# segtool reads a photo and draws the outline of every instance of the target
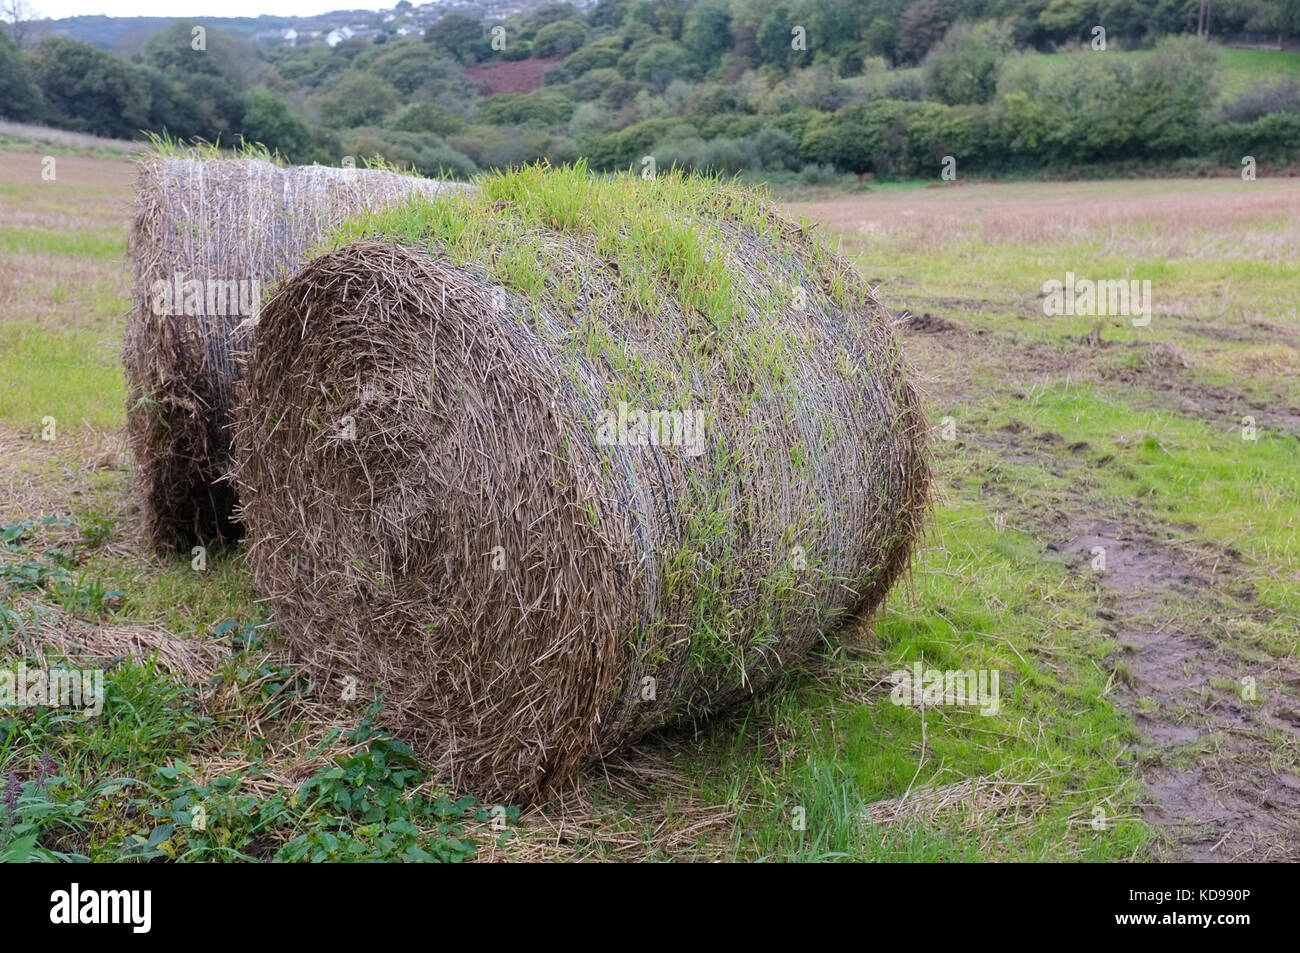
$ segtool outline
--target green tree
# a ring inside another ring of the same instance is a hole
[[[150,121],[180,137],[200,136],[211,141],[234,134],[241,126],[246,84],[266,71],[252,44],[213,28],[203,27],[203,33],[196,36],[194,30],[202,25],[186,20],[173,23],[149,37],[144,45],[141,57],[144,66],[158,71],[169,86],[166,97],[171,106],[167,109],[155,108]]]
[[[918,64],[934,44],[944,36],[954,19],[954,12],[951,6],[943,0],[918,0],[904,10],[899,18],[895,44],[895,58],[901,64]]]
[[[174,106],[173,121],[166,124],[170,131],[187,136],[201,136],[210,141],[228,138],[241,128],[244,98],[239,86],[225,77],[208,73],[197,73],[179,83],[173,93]]]
[[[1096,0],[1051,0],[1039,16],[1039,22],[1053,39],[1061,40],[1086,36],[1094,25],[1110,25],[1101,20]]]
[[[919,103],[891,100],[876,100],[843,108],[828,122],[810,126],[801,146],[803,158],[819,164],[831,164],[838,168],[857,173],[873,172],[884,173],[897,173],[904,162],[908,123],[921,108]]]
[[[94,46],[62,37],[54,37],[41,41],[31,56],[32,76],[42,93],[48,108],[48,117],[54,125],[108,137],[133,138],[149,122],[151,102],[149,78],[144,71]]]
[[[269,89],[260,86],[249,91],[246,96],[243,118],[243,135],[249,141],[260,142],[279,153],[291,162],[302,163],[309,161],[312,151],[312,138],[309,128],[293,115],[284,100]]]
[[[427,84],[461,72],[460,67],[450,58],[438,55],[437,51],[424,44],[414,40],[404,40],[385,45],[376,55],[363,59],[359,57],[354,62],[354,67],[361,68],[396,88],[403,97],[410,97]]]
[[[479,115],[480,121],[496,125],[540,125],[546,127],[559,126],[568,120],[574,112],[575,104],[562,93],[551,89],[541,89],[528,94],[502,94],[483,100]]]
[[[414,132],[428,132],[443,136],[463,130],[466,124],[462,118],[441,104],[427,101],[409,104],[392,121],[391,128],[401,131]]]
[[[635,73],[637,79],[652,86],[661,93],[673,79],[693,77],[694,73],[694,65],[687,51],[677,43],[660,42],[648,46],[636,62]]]
[[[761,55],[763,62],[773,64],[783,69],[787,68],[795,52],[792,46],[792,30],[795,24],[792,19],[789,8],[784,4],[777,4],[768,12],[759,25],[755,40]]]
[[[223,77],[239,85],[258,81],[267,70],[254,46],[247,40],[191,20],[178,20],[152,35],[145,41],[141,55],[142,62],[166,73],[184,77],[199,73]],[[202,28],[201,40],[193,31]]]
[[[0,116],[17,121],[30,121],[40,118],[43,106],[41,93],[32,79],[28,65],[22,53],[4,32],[0,32]]]
[[[571,74],[576,76],[594,69],[615,68],[619,62],[624,52],[621,37],[608,37],[588,43],[568,57],[564,62],[564,66]]]
[[[581,21],[581,13],[576,7],[569,3],[552,3],[538,8],[528,18],[528,25],[531,29],[539,30],[549,25],[565,20]]]
[[[570,95],[579,102],[585,102],[600,98],[612,84],[623,82],[621,75],[615,70],[608,68],[601,68],[587,71],[572,82],[569,88]]]
[[[589,30],[581,21],[570,19],[562,19],[542,27],[533,39],[532,50],[534,55],[539,57],[566,56],[578,50],[586,41],[589,35]]]
[[[929,97],[951,105],[986,102],[992,99],[996,91],[998,75],[1003,62],[1012,48],[1009,28],[991,20],[978,23],[961,22],[953,26],[939,43],[928,54],[923,65],[925,85]]]
[[[701,0],[686,17],[682,39],[683,45],[696,60],[700,72],[707,72],[731,48],[733,41],[731,30],[731,13],[728,4],[722,0]]]
[[[790,134],[771,126],[764,126],[752,137],[752,153],[765,170],[780,170],[785,169],[796,170],[800,167],[799,142]]]
[[[424,38],[426,42],[436,44],[444,49],[461,63],[473,63],[483,58],[490,50],[483,25],[477,20],[463,14],[454,13],[446,15],[426,29]]]
[[[329,91],[320,97],[319,103],[323,123],[334,128],[352,128],[380,123],[385,116],[399,105],[400,99],[394,86],[359,71],[351,71],[342,75]]]

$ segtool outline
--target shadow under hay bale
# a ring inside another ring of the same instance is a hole
[[[710,712],[761,689],[827,633],[875,609],[907,562],[928,505],[925,423],[884,310],[848,263],[748,194],[713,181],[679,178],[594,180],[580,169],[528,169],[486,178],[476,190],[349,224],[332,249],[286,280],[264,309],[252,345],[236,423],[237,473],[255,580],[320,693],[362,704],[379,685],[385,721],[454,786],[490,799],[533,801],[550,793],[576,770],[657,726]]]
[[[231,539],[239,534],[234,518],[235,492],[228,480],[234,385],[241,364],[235,329],[258,310],[264,290],[307,260],[311,251],[342,221],[365,210],[389,206],[416,195],[429,197],[448,185],[385,171],[306,167],[283,168],[259,159],[208,159],[153,156],[140,163],[128,249],[133,268],[134,288],[123,353],[128,382],[127,437],[134,457],[146,539],[157,548]]]

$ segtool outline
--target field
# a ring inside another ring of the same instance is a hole
[[[0,787],[19,820],[0,829],[0,855],[143,859],[336,858],[483,859],[1262,860],[1300,857],[1300,538],[1300,182],[1286,179],[1009,184],[878,190],[787,205],[839,242],[898,317],[935,433],[936,496],[933,522],[910,577],[871,624],[840,635],[772,692],[709,722],[647,739],[542,809],[480,804],[431,786],[366,712],[326,709],[279,651],[239,551],[151,558],[136,540],[128,461],[120,437],[125,394],[119,352],[130,282],[123,248],[132,169],[124,159],[58,155],[56,181],[42,181],[39,154],[0,151],[0,639],[6,668],[39,651],[109,661],[104,712],[92,720],[54,710],[6,712],[0,720]],[[1044,316],[1042,285],[1077,277],[1151,281],[1151,322],[1139,327],[1127,316]],[[891,673],[912,667],[1000,672],[1000,710],[893,704]]]

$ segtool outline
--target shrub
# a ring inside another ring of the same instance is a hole
[[[612,84],[624,82],[620,74],[612,68],[598,68],[587,72],[572,81],[569,88],[569,93],[577,102],[586,102],[600,98],[603,94]]]
[[[653,156],[660,169],[676,168],[704,173],[732,176],[746,169],[758,169],[760,165],[749,140],[726,137],[719,137],[707,141],[693,135],[685,135],[656,144],[648,153]]]
[[[554,87],[567,86],[573,81],[574,77],[568,70],[561,66],[551,66],[546,69],[543,75],[543,86],[548,87]]]
[[[1250,122],[1271,114],[1283,112],[1300,112],[1300,84],[1293,80],[1287,80],[1277,83],[1259,82],[1233,101],[1224,105],[1221,110],[1222,117],[1230,122],[1241,123]]]
[[[701,138],[708,140],[719,137],[738,138],[748,138],[757,134],[765,125],[764,117],[748,115],[721,114],[693,124],[698,130]]]
[[[771,126],[765,126],[752,137],[752,151],[755,158],[762,168],[770,171],[793,170],[800,168],[799,142],[795,137],[786,132]]]
[[[372,159],[377,156],[396,166],[407,168],[413,168],[419,153],[420,145],[409,141],[402,143],[394,141],[382,130],[375,128],[361,128],[352,131],[344,136],[342,143],[344,154],[355,157],[358,166],[362,165],[363,161]]]
[[[890,79],[885,85],[883,98],[910,101],[922,101],[925,97],[925,87],[922,79],[914,74],[907,74]]]
[[[412,132],[427,132],[443,136],[460,131],[465,128],[466,123],[462,118],[440,104],[432,102],[416,102],[405,107],[396,114],[390,125],[393,130]]]
[[[1215,130],[1214,137],[1215,150],[1222,159],[1235,166],[1246,156],[1253,156],[1257,160],[1282,164],[1300,159],[1300,112],[1290,111],[1273,113],[1245,123],[1224,123]]]
[[[1011,47],[1009,28],[992,21],[972,24],[963,22],[954,25],[926,57],[923,65],[925,90],[930,97],[950,105],[988,102],[995,95],[1000,67]]]
[[[564,67],[576,76],[597,69],[612,69],[616,67],[624,52],[622,41],[620,37],[609,37],[588,43],[568,56],[564,62]]]
[[[801,143],[812,128],[827,123],[830,119],[831,114],[808,107],[800,107],[767,119],[768,124],[792,136]]]
[[[974,107],[953,107],[930,102],[923,105],[907,119],[905,152],[898,162],[897,172],[909,175],[937,175],[945,157],[952,156],[961,164],[980,165],[988,142],[987,111]]]
[[[561,19],[542,27],[537,33],[532,42],[532,53],[538,57],[565,56],[575,53],[586,41],[590,32],[585,24],[576,19]]]
[[[385,115],[397,107],[400,101],[397,91],[390,84],[362,72],[351,71],[342,75],[327,93],[320,97],[320,106],[323,123],[335,128],[348,128],[378,124]]]
[[[803,184],[809,186],[827,185],[836,182],[842,174],[836,170],[834,166],[827,164],[819,165],[807,164],[799,171],[799,181]]]
[[[594,137],[584,144],[584,153],[588,156],[591,168],[602,171],[625,170],[640,162],[641,158],[649,152],[652,146],[664,139],[673,128],[679,124],[676,120],[660,118],[645,120],[631,125],[617,132]]]
[[[688,98],[687,109],[689,114],[699,116],[711,116],[723,113],[741,113],[750,112],[742,91],[734,86],[725,86],[717,83],[705,82],[692,87]]]
[[[896,173],[905,156],[908,120],[921,108],[917,103],[889,100],[876,100],[841,109],[829,122],[812,127],[801,145],[802,158],[818,164],[829,164],[853,172]]]
[[[587,139],[599,134],[609,131],[609,116],[606,110],[597,103],[583,103],[577,107],[568,125],[570,134],[576,138]]]
[[[413,40],[405,41],[384,46],[377,55],[365,57],[359,55],[353,65],[372,74],[393,87],[404,97],[411,96],[428,83],[447,78],[450,74],[460,74],[460,66],[450,59],[433,55],[427,45]]]
[[[477,166],[469,157],[445,144],[441,144],[421,151],[416,159],[415,168],[421,174],[429,177],[467,179],[477,171]]]
[[[1217,53],[1193,36],[1162,41],[1152,55],[1135,65],[1131,60],[1098,54],[1078,57],[1069,70],[1055,70],[1034,57],[1013,58],[1004,67],[999,83],[997,121],[1009,149],[1034,151],[1044,159],[1083,162],[1165,157],[1194,154],[1206,148],[1205,120],[1212,94],[1210,83]]]
[[[480,106],[480,121],[494,125],[540,125],[550,127],[561,125],[571,117],[576,104],[561,92],[550,89],[540,89],[528,94],[507,93],[491,97],[483,101]]]
[[[621,79],[615,82],[610,83],[600,97],[601,104],[612,109],[620,109],[634,101],[643,87],[638,83]]]
[[[520,127],[476,125],[448,138],[447,144],[467,157],[481,169],[500,169],[517,168],[545,158],[556,164],[576,159],[576,151],[570,142],[545,130]]]
[[[688,78],[695,75],[694,62],[686,50],[678,44],[669,42],[658,42],[647,47],[637,60],[634,72],[636,79],[651,86],[661,92],[675,79],[684,77]]]
[[[243,133],[247,140],[261,143],[278,152],[288,161],[299,164],[308,162],[313,151],[310,129],[292,114],[284,100],[270,90],[263,88],[255,88],[246,95],[242,121]]]
[[[1192,35],[1161,39],[1150,57],[1143,61],[1137,71],[1133,93],[1135,121],[1142,131],[1144,143],[1143,153],[1154,157],[1184,155],[1198,152],[1205,143],[1205,119],[1213,99],[1213,79],[1218,61],[1218,51]]]

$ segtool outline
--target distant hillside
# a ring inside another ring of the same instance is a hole
[[[126,51],[138,46],[150,35],[162,29],[176,19],[172,17],[132,17],[79,16],[40,21],[32,26],[32,37],[64,36],[118,52]],[[263,30],[286,29],[293,25],[295,18],[287,17],[263,16],[256,18],[197,18],[196,21],[222,29],[233,34],[251,38]]]
[[[315,33],[325,37],[331,30],[348,27],[359,35],[393,32],[399,22],[405,22],[417,33],[449,13],[463,14],[478,20],[501,20],[518,13],[526,14],[549,4],[553,0],[484,0],[480,2],[448,1],[399,5],[387,10],[337,10],[313,16],[281,16],[268,14],[255,17],[113,17],[98,15],[39,20],[31,26],[31,37],[64,36],[118,52],[130,52],[138,49],[147,37],[179,19],[190,19],[244,38],[265,43],[280,41],[276,35],[292,29],[302,36]],[[593,4],[575,3],[579,9]]]
[[[1300,157],[1300,56],[1281,48],[1300,41],[1300,4],[1216,10],[1216,32],[1206,41],[1180,5],[1151,7],[1150,0],[1107,0],[1107,34],[1096,35],[1090,6],[1031,0],[581,0],[577,3],[507,0],[418,5],[403,0],[384,12],[339,11],[312,17],[205,18],[201,21],[82,17],[43,24],[63,36],[24,36],[19,47],[0,30],[0,117],[102,136],[260,143],[294,163],[340,164],[345,157],[382,159],[430,175],[457,177],[544,160],[557,164],[584,159],[597,171],[628,169],[652,157],[657,165],[818,185],[846,176],[902,179],[945,175],[1112,174],[1159,167],[1209,174],[1251,162],[1282,167]],[[1272,40],[1236,50],[1222,45],[1271,32]],[[190,42],[195,21],[208,28],[202,50]]]

